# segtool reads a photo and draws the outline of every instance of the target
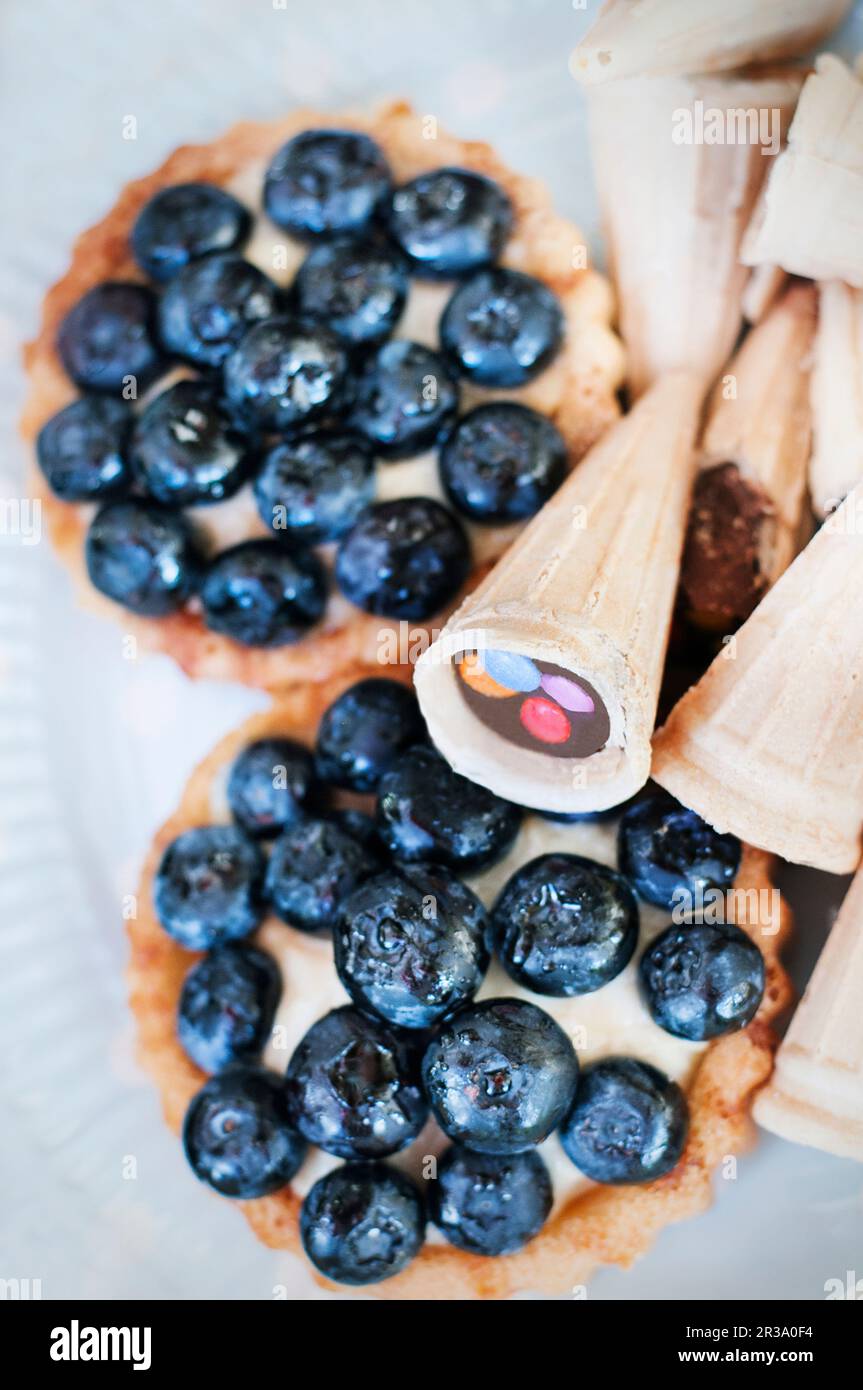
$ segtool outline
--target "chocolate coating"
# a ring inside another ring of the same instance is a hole
[[[761,567],[765,531],[776,513],[767,493],[744,477],[735,463],[724,463],[701,472],[696,481],[690,513],[681,574],[681,588],[687,613],[696,626],[717,630],[741,623],[750,615],[768,586],[768,578]]]
[[[558,677],[575,684],[593,700],[593,713],[574,712],[559,706],[572,728],[569,736],[562,742],[545,742],[533,736],[524,725],[522,711],[526,702],[538,698],[555,704],[543,687],[531,693],[514,691],[510,697],[492,697],[470,686],[459,673],[458,682],[463,698],[477,719],[503,738],[521,748],[542,752],[552,757],[578,759],[588,758],[606,746],[610,732],[610,719],[603,702],[593,686],[581,677],[553,663],[532,659],[542,676]]]

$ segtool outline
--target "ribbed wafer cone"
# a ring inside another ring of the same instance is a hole
[[[855,877],[779,1052],[771,1081],[757,1098],[753,1112],[761,1125],[787,1139],[838,1154],[863,1160],[863,933],[863,869]]]
[[[699,460],[702,469],[727,462],[736,464],[742,477],[764,492],[775,513],[762,528],[760,570],[769,587],[787,567],[798,548],[811,440],[811,413],[809,397],[809,376],[816,319],[816,294],[812,286],[793,285],[759,325],[750,332],[717,383],[707,414]]]
[[[666,375],[588,454],[479,587],[450,619],[438,640],[420,657],[415,674],[416,691],[435,743],[458,772],[523,805],[558,811],[598,810],[617,804],[643,785],[649,773],[650,743],[677,580],[693,467],[692,453],[702,391],[699,377],[682,372]],[[590,682],[606,706],[612,728],[606,748],[581,760],[559,759],[509,743],[477,720],[463,700],[453,659],[467,650],[480,649],[510,650],[559,665]]]
[[[742,295],[742,307],[743,315],[747,322],[754,325],[759,323],[784,289],[788,279],[787,272],[772,264],[764,264],[752,268]]]
[[[741,246],[741,259],[747,265],[774,264],[792,273],[819,280],[838,279],[863,288],[863,82],[837,57],[826,53],[817,59],[815,72],[806,79],[788,138],[788,144],[771,169]]]
[[[863,477],[863,290],[855,290],[839,281],[827,281],[819,286],[819,312],[811,384],[811,397],[814,437],[809,479],[813,505],[819,515],[826,516]]]
[[[863,584],[863,488],[858,488],[821,528],[694,687],[681,699],[654,740],[653,778],[712,825],[792,861],[836,872],[850,872],[860,859],[863,824]]]
[[[721,71],[802,54],[834,28],[849,10],[851,0],[726,0],[721,6],[714,0],[642,0],[634,6],[630,0],[606,0],[598,17],[573,54],[570,67],[576,78],[590,84],[636,75]]]
[[[621,330],[628,350],[630,387],[637,394],[663,372],[680,368],[701,372],[710,383],[731,353],[742,323],[741,300],[748,273],[738,260],[741,239],[763,181],[773,161],[763,150],[756,127],[767,145],[777,148],[790,120],[803,77],[791,72],[760,77],[704,77],[634,78],[591,90],[590,107],[593,160],[607,238],[610,266],[616,280],[621,308]],[[718,112],[731,143],[704,143],[710,112]]]

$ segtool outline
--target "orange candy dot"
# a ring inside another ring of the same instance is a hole
[[[523,726],[531,736],[544,743],[555,744],[563,743],[569,738],[571,731],[571,721],[559,706],[542,697],[530,696],[524,700],[520,710],[520,720]]]
[[[498,683],[483,669],[477,653],[468,653],[459,664],[459,672],[465,683],[478,694],[497,699],[512,697],[516,692]]]

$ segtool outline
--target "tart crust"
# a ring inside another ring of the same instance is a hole
[[[204,179],[224,186],[255,161],[266,160],[291,136],[314,125],[348,127],[366,131],[381,144],[398,182],[445,164],[467,166],[496,180],[512,199],[516,221],[501,262],[539,277],[560,297],[567,324],[565,345],[549,368],[520,391],[492,393],[532,404],[554,420],[566,440],[571,465],[577,462],[620,412],[616,394],[623,378],[623,348],[610,326],[615,309],[609,281],[585,263],[586,247],[578,227],[555,214],[543,184],[508,170],[487,144],[450,137],[402,102],[393,102],[370,112],[322,113],[301,109],[278,121],[237,124],[210,144],[179,147],[154,173],[126,185],[107,217],[77,238],[68,272],[45,296],[40,332],[24,351],[29,387],[20,429],[31,446],[42,424],[78,394],[55,349],[56,331],[63,317],[88,289],[106,279],[144,280],[128,249],[128,235],[140,209],[158,190],[176,182]],[[274,649],[246,648],[206,628],[199,614],[191,610],[156,619],[131,614],[97,592],[89,582],[83,555],[89,508],[60,501],[50,492],[34,462],[31,487],[41,501],[56,551],[72,575],[83,606],[112,616],[147,649],[169,653],[190,676],[231,679],[266,688],[279,688],[297,681],[324,680],[357,664],[379,662],[386,632],[399,625],[351,607],[350,617],[331,613],[298,644]],[[474,586],[513,537],[514,527],[501,527],[487,533],[483,563],[475,568],[464,592]],[[412,642],[441,626],[446,614],[409,626]]]
[[[755,1093],[771,1075],[776,1040],[769,1025],[790,1000],[792,988],[779,959],[780,948],[790,928],[790,914],[784,905],[774,934],[757,933],[767,967],[767,988],[757,1016],[746,1029],[712,1042],[699,1060],[687,1093],[692,1124],[681,1163],[666,1177],[639,1187],[595,1187],[573,1196],[520,1253],[496,1258],[474,1256],[447,1245],[426,1244],[414,1262],[398,1277],[357,1291],[375,1297],[402,1300],[501,1299],[522,1291],[581,1297],[589,1274],[602,1264],[629,1265],[647,1250],[662,1227],[703,1211],[710,1205],[712,1173],[720,1162],[746,1149],[751,1139],[750,1107]],[[152,879],[165,848],[180,832],[211,822],[210,795],[214,779],[248,741],[278,733],[312,744],[322,714],[333,698],[366,671],[354,670],[327,687],[308,685],[287,691],[269,708],[223,739],[192,773],[176,812],[157,832],[144,864],[137,901],[137,918],[128,924],[132,953],[128,973],[131,1005],[137,1022],[139,1060],[158,1085],[167,1124],[179,1133],[189,1101],[207,1078],[185,1055],[176,1037],[175,1022],[182,980],[197,956],[182,949],[159,925],[152,906]],[[289,1186],[272,1195],[239,1204],[257,1237],[270,1248],[299,1252],[300,1198]],[[771,888],[771,856],[746,845],[735,886],[746,891]],[[410,669],[392,668],[393,677],[410,682]],[[741,921],[740,925],[754,937],[757,929]]]

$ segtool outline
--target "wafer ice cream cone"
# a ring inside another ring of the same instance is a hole
[[[761,1125],[787,1139],[863,1161],[863,927],[863,869],[855,877],[778,1054],[772,1079],[756,1100],[754,1114]]]
[[[742,307],[743,315],[747,322],[754,325],[759,323],[785,288],[788,278],[787,273],[779,267],[766,263],[752,268],[742,295]]]
[[[755,61],[765,62],[803,54],[836,26],[848,11],[852,0],[727,0],[720,6],[713,0],[638,0],[607,0],[594,23],[572,55],[571,70],[579,80],[592,84],[640,74],[678,74],[729,70]]]
[[[683,371],[664,376],[592,450],[521,535],[481,586],[465,601],[415,667],[416,690],[434,742],[458,772],[523,805],[560,812],[604,809],[619,803],[644,784],[649,772],[650,744],[676,586],[692,476],[694,441],[702,392],[701,378]]]
[[[680,368],[700,372],[711,382],[733,349],[742,322],[741,301],[748,273],[738,260],[741,239],[761,186],[790,121],[803,77],[797,72],[764,76],[636,78],[591,90],[590,109],[593,156],[612,272],[616,280],[621,308],[621,329],[629,355],[629,384],[636,395],[663,372]]]
[[[829,514],[863,477],[863,290],[856,290],[838,281],[827,281],[819,286],[819,312],[811,384],[811,397],[814,436],[809,478],[813,506],[820,517]]]
[[[709,406],[702,441],[681,577],[682,592],[691,616],[701,627],[722,631],[747,618],[759,599],[789,565],[800,544],[811,437],[809,375],[816,318],[816,294],[813,286],[794,284],[748,337],[720,377]]]
[[[837,57],[826,53],[817,59],[815,71],[806,79],[789,133],[788,144],[771,169],[741,246],[741,259],[747,265],[774,264],[792,273],[819,280],[838,279],[863,288],[863,82]]]
[[[653,778],[722,833],[728,832],[794,862],[842,873],[854,869],[860,859],[863,824],[863,606],[863,490],[860,486],[826,522],[696,684],[675,707],[654,741]]]

